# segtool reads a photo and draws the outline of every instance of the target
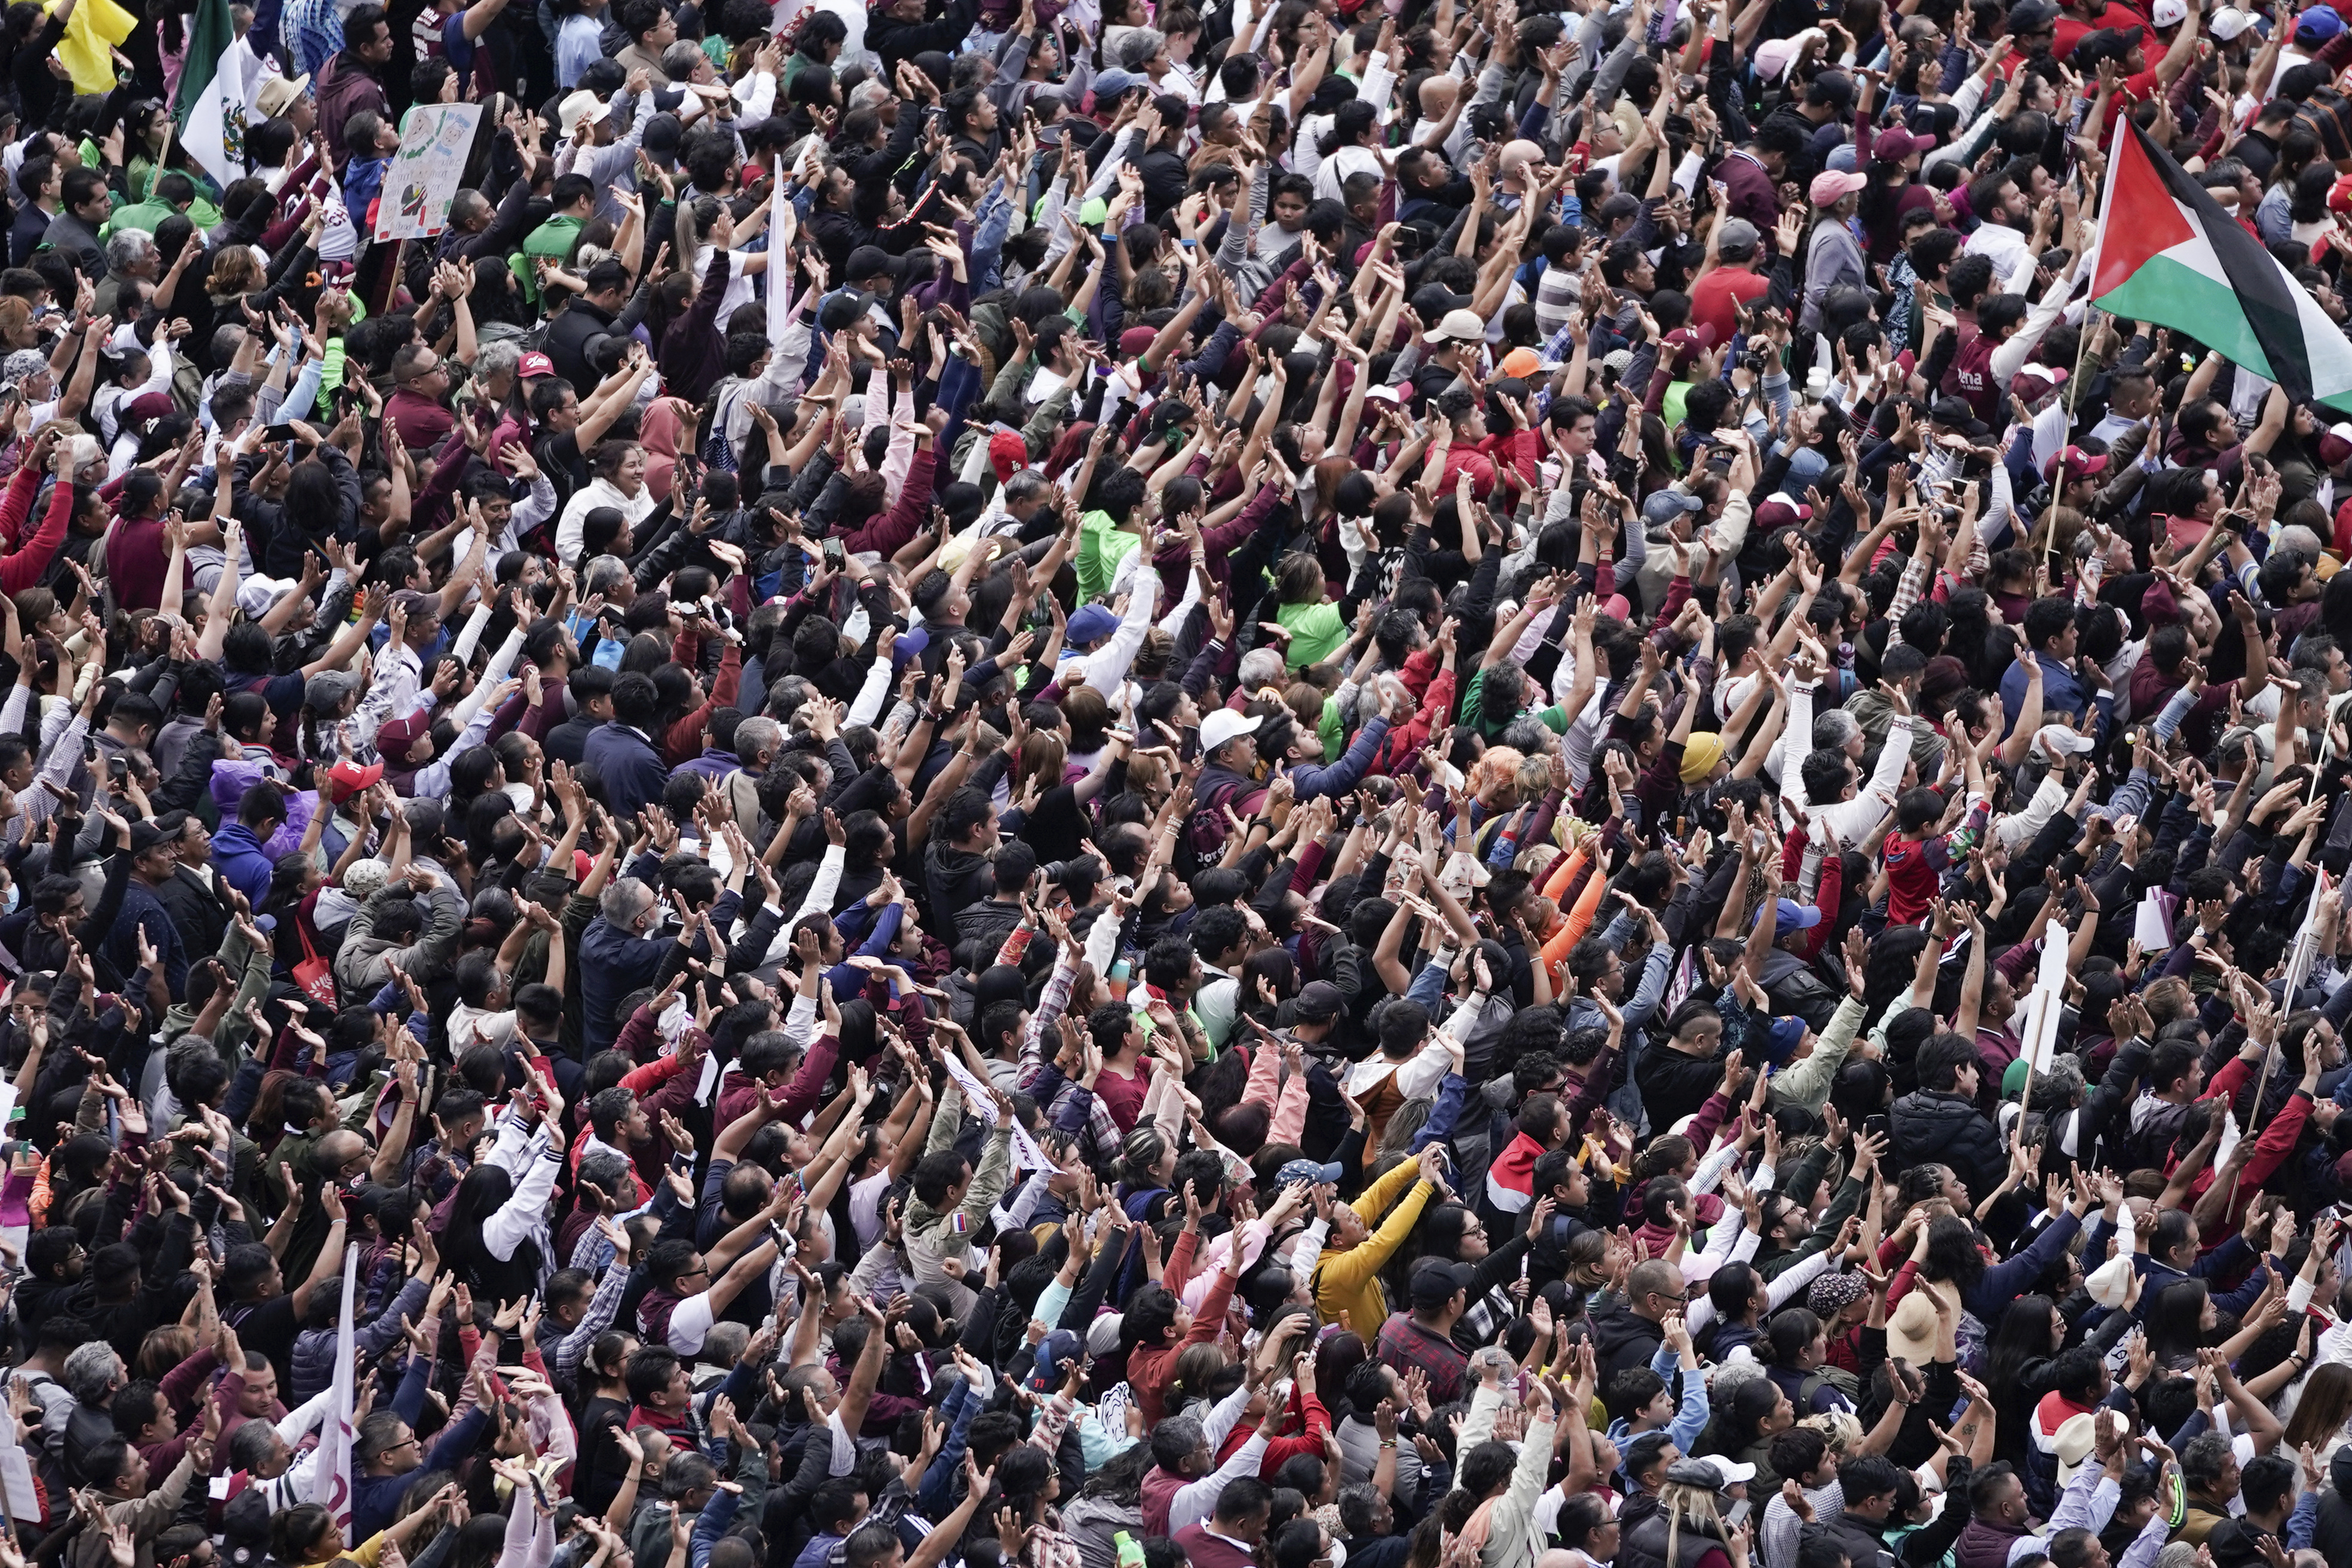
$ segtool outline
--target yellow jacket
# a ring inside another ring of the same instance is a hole
[[[1337,1324],[1344,1310],[1353,1329],[1369,1345],[1390,1312],[1379,1272],[1406,1238],[1434,1190],[1420,1178],[1418,1163],[1407,1159],[1376,1180],[1352,1205],[1360,1218],[1375,1227],[1371,1236],[1352,1247],[1339,1251],[1328,1247],[1320,1254],[1312,1284],[1318,1312],[1325,1322]]]

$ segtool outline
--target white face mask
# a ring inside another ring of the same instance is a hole
[[[1328,1550],[1326,1561],[1328,1568],[1343,1568],[1347,1559],[1347,1551],[1344,1542],[1335,1536],[1328,1539]]]

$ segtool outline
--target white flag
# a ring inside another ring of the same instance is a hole
[[[245,37],[237,37],[224,52],[189,115],[183,145],[222,189],[247,174],[243,142],[247,123],[258,118],[255,100],[266,69]]]
[[[322,1423],[316,1475],[326,1489],[327,1505],[346,1547],[353,1544],[352,1534],[356,1362],[354,1301],[359,1250],[349,1247],[345,1252],[336,1354],[330,1407]]]

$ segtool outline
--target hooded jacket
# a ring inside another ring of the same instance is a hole
[[[1998,1186],[2007,1168],[2006,1154],[1996,1127],[1978,1111],[1972,1100],[1957,1093],[1922,1089],[1895,1100],[1890,1110],[1890,1133],[1897,1169],[1932,1161],[1949,1165],[1975,1194],[1990,1193]]]
[[[1625,1370],[1648,1366],[1664,1341],[1658,1324],[1634,1312],[1628,1304],[1612,1298],[1591,1313],[1593,1341],[1600,1363],[1601,1386],[1607,1386],[1616,1374]]]
[[[390,122],[393,117],[382,85],[367,66],[346,48],[329,58],[321,68],[313,89],[320,127],[326,136],[331,162],[340,169],[349,156],[343,132],[351,115],[361,110],[372,110]]]

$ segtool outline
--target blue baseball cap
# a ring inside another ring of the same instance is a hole
[[[1783,898],[1777,900],[1776,921],[1776,937],[1785,937],[1794,932],[1813,929],[1821,922],[1822,913],[1816,906],[1801,904],[1790,899]]]
[[[1065,633],[1065,645],[1073,647],[1092,644],[1110,636],[1119,626],[1119,617],[1107,606],[1098,604],[1086,605],[1068,617]]]

